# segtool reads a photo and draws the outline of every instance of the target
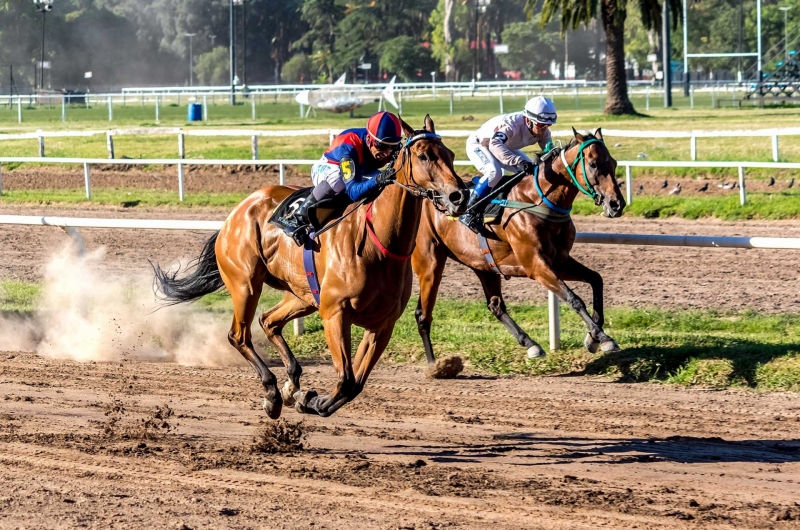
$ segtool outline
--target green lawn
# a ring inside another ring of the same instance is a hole
[[[442,300],[437,304],[432,333],[435,350],[439,356],[462,355],[474,369],[487,373],[541,375],[552,374],[605,375],[624,381],[635,382],[654,381],[672,384],[800,391],[800,315],[768,315],[751,312],[737,313],[616,308],[608,309],[606,330],[623,348],[622,353],[590,355],[582,346],[586,327],[573,312],[562,306],[562,350],[537,360],[528,359],[525,352],[486,309],[483,303]],[[413,299],[396,327],[385,356],[395,363],[424,363],[424,353],[413,315]],[[40,286],[4,280],[0,285],[0,314],[26,315],[32,312],[41,293]],[[307,359],[319,359],[326,347],[320,319],[316,314],[306,319],[306,334],[301,337],[286,336],[297,356]],[[547,307],[534,305],[512,305],[509,312],[527,332],[546,347],[547,327]],[[230,299],[225,292],[204,297],[198,306],[226,320],[230,319]],[[269,291],[262,296],[260,312],[281,298],[275,291]],[[258,346],[268,350],[262,332],[256,331],[254,336]]]

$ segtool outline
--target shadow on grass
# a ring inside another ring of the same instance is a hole
[[[800,352],[800,344],[766,344],[743,340],[729,340],[722,344],[716,345],[663,347],[645,346],[629,348],[620,352],[602,355],[589,362],[581,372],[574,372],[569,375],[618,375],[618,382],[641,382],[653,380],[670,380],[677,383],[706,385],[714,387],[741,386],[754,387],[764,383],[760,368],[778,358],[790,358]]]

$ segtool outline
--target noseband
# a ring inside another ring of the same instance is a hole
[[[397,156],[402,156],[401,167],[407,176],[407,183],[401,183],[396,180],[393,183],[403,188],[414,196],[424,198],[432,202],[435,209],[441,213],[447,213],[447,208],[441,205],[442,194],[430,189],[425,188],[417,183],[413,175],[413,165],[411,161],[409,148],[417,141],[424,139],[441,141],[441,137],[437,134],[424,131],[416,134],[408,139],[392,160],[392,164],[396,160]]]
[[[585,167],[585,158],[584,149],[590,145],[596,143],[604,144],[602,140],[595,138],[591,138],[581,143],[578,148],[578,154],[572,163],[568,165],[565,154],[566,150],[562,150],[560,154],[561,159],[572,181],[580,191],[598,203],[598,194],[594,188],[595,184],[592,184]],[[585,183],[585,188],[578,180],[575,174],[574,169],[580,161]]]

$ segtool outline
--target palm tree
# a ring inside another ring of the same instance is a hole
[[[586,24],[598,17],[598,4],[600,8],[600,16],[606,36],[606,75],[607,95],[604,113],[614,115],[635,114],[636,112],[627,94],[627,83],[625,70],[624,27],[628,7],[627,0],[544,0],[541,21],[543,26],[560,14],[562,33],[570,29],[577,29],[581,23]],[[638,6],[641,12],[643,25],[648,29],[660,28],[662,20],[662,4],[657,0],[637,0]],[[668,2],[674,27],[676,27],[681,9],[681,0],[661,0]],[[526,0],[526,12],[531,16],[540,0]]]

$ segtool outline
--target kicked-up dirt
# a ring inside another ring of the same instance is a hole
[[[304,416],[284,407],[284,423],[271,423],[260,409],[260,386],[255,375],[245,367],[203,368],[144,362],[80,363],[42,358],[30,353],[1,352],[0,369],[0,528],[255,528],[408,529],[455,528],[797,528],[800,523],[800,405],[795,394],[760,394],[748,391],[709,391],[577,377],[487,377],[471,373],[454,380],[428,380],[421,368],[380,364],[361,395],[330,418]],[[321,364],[307,366],[302,385],[320,388],[332,385],[333,368]]]

